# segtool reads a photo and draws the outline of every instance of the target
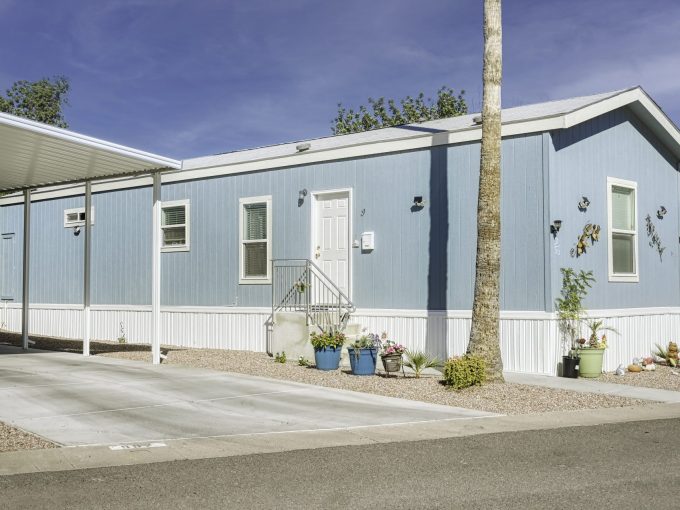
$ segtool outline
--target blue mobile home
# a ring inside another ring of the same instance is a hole
[[[321,288],[342,302],[337,316],[376,331],[387,331],[399,342],[443,357],[464,352],[469,331],[474,279],[480,124],[475,114],[358,134],[331,137],[182,161],[182,169],[162,173],[161,342],[185,346],[264,351],[268,348],[267,325],[272,312],[304,309],[304,299],[292,291],[304,267],[313,262],[316,281],[307,292],[313,301],[328,303],[328,296],[318,297]],[[592,316],[604,318],[621,333],[612,338],[606,359],[607,369],[649,351],[655,342],[666,343],[680,326],[679,197],[680,132],[643,90],[634,89],[508,109],[503,111],[501,328],[504,363],[508,370],[554,374],[562,348],[552,308],[560,289],[560,267],[592,269],[597,280],[586,302]],[[131,175],[92,183],[91,301],[93,338],[115,340],[123,327],[129,341],[149,341],[152,267],[151,177]],[[75,338],[82,337],[83,267],[84,185],[76,184],[44,188],[32,194],[30,278],[31,332]],[[0,198],[2,320],[6,329],[20,330],[22,221],[22,196],[10,195]],[[577,254],[579,237],[587,240],[586,252]]]

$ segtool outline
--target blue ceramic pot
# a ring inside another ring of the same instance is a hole
[[[333,348],[329,347],[319,349],[315,349],[315,361],[317,369],[326,371],[333,370],[337,370],[339,366],[342,347]]]
[[[360,349],[348,348],[348,352],[353,375],[374,375],[376,367],[377,355],[377,349],[373,348],[362,348]]]

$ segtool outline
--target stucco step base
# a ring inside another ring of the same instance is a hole
[[[285,352],[289,360],[295,360],[301,356],[310,360],[314,360],[314,351],[309,341],[309,337],[312,332],[321,332],[317,326],[306,324],[305,314],[300,312],[276,312],[274,316],[274,322],[271,335],[271,354]],[[345,328],[344,332],[350,342],[356,339],[361,333],[362,325],[350,322]],[[341,360],[341,366],[350,366],[346,348],[343,348]]]

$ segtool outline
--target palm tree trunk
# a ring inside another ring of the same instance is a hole
[[[501,138],[501,101],[502,53],[501,0],[484,0],[484,46],[482,127],[479,193],[477,215],[477,230],[476,276],[472,317],[472,325],[468,353],[482,357],[486,362],[488,380],[503,381],[503,368],[500,350],[499,327],[500,248]]]

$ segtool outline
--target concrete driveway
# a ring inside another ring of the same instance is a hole
[[[0,420],[67,446],[102,445],[149,442],[184,438],[221,437],[296,431],[311,431],[433,421],[458,420],[493,415],[476,411],[243,375],[175,366],[156,366],[138,362],[35,350],[24,353],[13,347],[0,345]]]

